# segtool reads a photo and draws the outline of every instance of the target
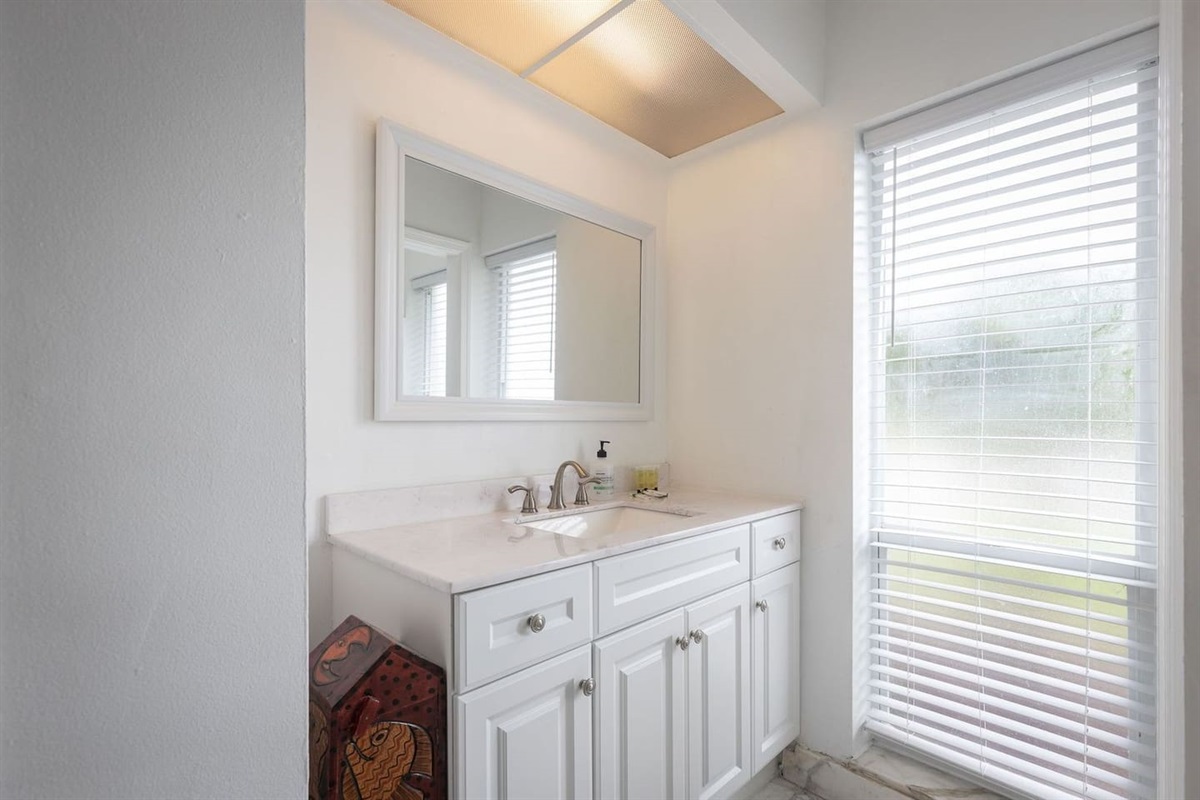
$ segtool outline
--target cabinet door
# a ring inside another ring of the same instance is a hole
[[[601,640],[595,643],[596,706],[597,724],[596,796],[600,798],[683,800],[686,792],[686,651],[676,643],[687,634],[683,610],[664,615]]]
[[[591,677],[591,649],[588,645],[456,698],[456,781],[460,796],[474,800],[542,800],[585,800],[591,797],[592,728],[591,697],[585,695],[580,682]]]
[[[696,800],[728,796],[752,776],[752,758],[750,692],[750,584],[743,584],[686,608],[687,625],[692,641],[688,652],[688,796]]]
[[[752,706],[755,773],[764,767],[799,735],[799,657],[799,608],[800,574],[799,565],[793,564],[754,581],[752,585],[753,697]]]

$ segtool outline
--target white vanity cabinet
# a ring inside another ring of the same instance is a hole
[[[757,579],[752,584],[751,631],[753,672],[752,679],[752,707],[754,754],[753,771],[757,772],[777,756],[780,751],[799,736],[800,728],[799,672],[800,652],[800,573],[798,564],[794,563]]]
[[[585,800],[592,796],[592,699],[580,687],[590,679],[591,651],[586,646],[475,691],[457,697],[454,704],[457,741],[457,795],[466,798],[521,798],[529,800]]]
[[[679,609],[599,640],[594,646],[596,741],[596,796],[600,798],[661,798],[665,800],[684,800],[687,796],[687,681],[688,651],[682,647],[688,641],[685,612]]]
[[[750,595],[748,584],[742,584],[687,608],[690,641],[687,676],[689,701],[688,796],[699,800],[725,796],[753,775],[752,758],[750,692],[751,688]]]
[[[750,696],[750,597],[748,585],[744,583],[678,611],[671,612],[600,640],[594,644],[597,706],[596,791],[600,798],[705,799],[720,796],[749,777],[752,767]]]
[[[446,667],[451,691],[449,728],[452,796],[471,800],[555,798],[604,798],[700,800],[729,797],[784,749],[799,733],[799,584],[800,512],[775,512],[695,534],[455,594],[390,571],[377,560],[336,549],[334,556],[335,614],[356,614]]]

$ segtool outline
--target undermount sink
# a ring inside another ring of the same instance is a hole
[[[590,538],[635,531],[659,524],[669,519],[694,516],[692,512],[680,510],[652,509],[625,505],[603,507],[550,515],[519,517],[513,522],[540,531],[578,538]]]

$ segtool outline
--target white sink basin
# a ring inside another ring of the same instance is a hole
[[[541,531],[577,538],[592,538],[641,530],[660,524],[667,520],[693,516],[691,511],[656,509],[628,506],[609,506],[553,515],[521,517],[513,521],[518,524]]]

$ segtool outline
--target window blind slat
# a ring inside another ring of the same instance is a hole
[[[485,265],[492,270],[496,300],[495,328],[497,345],[493,363],[489,363],[484,370],[488,380],[494,382],[497,396],[508,399],[553,400],[555,396],[554,358],[557,323],[557,263],[556,240],[552,237],[486,256]]]
[[[1039,707],[1056,709],[1062,713],[1080,715],[1087,714],[1102,724],[1117,727],[1130,726],[1147,737],[1155,735],[1154,727],[1128,720],[1127,716],[1088,706],[1083,697],[1072,692],[1073,684],[1048,677],[1041,673],[1007,667],[1000,678],[981,673],[979,665],[945,660],[918,660],[913,662],[919,669],[942,677],[967,683],[976,682],[980,686],[997,694],[1033,692],[1037,694],[1036,701]],[[878,660],[870,668],[871,674],[885,674],[898,678],[911,661],[906,654],[912,652],[934,652],[934,648],[925,648],[910,642],[893,639],[888,642],[888,647],[873,646],[869,653]],[[1096,732],[1099,739],[1114,744],[1122,743],[1123,739],[1120,735],[1102,729]],[[1021,683],[1007,682],[1002,678],[1007,678]],[[1123,707],[1118,697],[1113,694],[1113,698]]]
[[[978,98],[942,105],[927,119],[912,118],[863,136],[868,149],[870,279],[861,319],[870,351],[866,386],[870,560],[870,730],[994,783],[1041,797],[1154,797],[1158,443],[1157,76],[1149,33],[985,90],[990,105]]]
[[[982,145],[991,146],[1042,131],[1047,128],[1082,120],[1113,110],[1127,109],[1136,104],[1154,100],[1154,89],[1123,96],[1103,102],[1071,108],[1091,96],[1100,95],[1132,85],[1134,76],[1139,83],[1157,75],[1157,69],[1152,67],[1134,74],[1126,73],[1052,96],[1041,101],[1020,107],[1009,115],[998,114],[970,125],[960,126],[945,134],[930,137],[896,149],[905,154],[905,167],[917,169],[968,153]],[[970,140],[967,144],[948,149],[938,147],[948,142],[970,139],[971,134],[991,130],[1023,118],[1032,118],[1038,121],[981,139]],[[871,162],[883,177],[891,173],[890,149],[872,157]],[[1071,110],[1046,117],[1043,113],[1059,111],[1065,107]],[[933,155],[919,155],[933,150]]]
[[[983,691],[968,689],[935,677],[927,677],[922,686],[938,690],[936,695],[902,683],[905,672],[885,667],[877,667],[871,671],[877,676],[868,685],[891,696],[916,701],[928,707],[942,708],[961,714],[977,713],[980,717],[1019,736],[1025,744],[1059,748],[1087,757],[1090,763],[1110,768],[1129,769],[1129,757],[1106,750],[1101,744],[1129,748],[1128,741],[1088,726],[1083,720],[1076,721],[1001,698]],[[1153,756],[1153,751],[1141,744],[1131,748],[1143,756]],[[1135,766],[1132,771],[1145,778],[1151,778],[1153,774],[1144,767]],[[1045,726],[1040,728],[1007,715],[1019,715]],[[972,708],[972,704],[978,704],[979,708]]]
[[[1154,693],[1148,683],[1140,683],[1113,672],[1103,670],[1090,661],[1086,664],[1076,664],[1065,661],[1056,653],[1046,655],[1028,650],[1022,650],[973,637],[936,631],[926,624],[911,624],[888,620],[874,623],[880,628],[902,641],[917,637],[939,653],[939,657],[948,658],[962,651],[976,651],[971,654],[972,661],[977,667],[981,664],[995,664],[997,668],[1007,669],[1011,665],[1063,676],[1063,680],[1071,679],[1080,684],[1085,702],[1101,702],[1103,698],[1092,695],[1096,684],[1109,684],[1107,694],[1121,697],[1117,692],[1123,691],[1150,698]],[[1141,718],[1153,712],[1153,706],[1143,702]],[[913,675],[912,680],[918,680],[919,676]]]

